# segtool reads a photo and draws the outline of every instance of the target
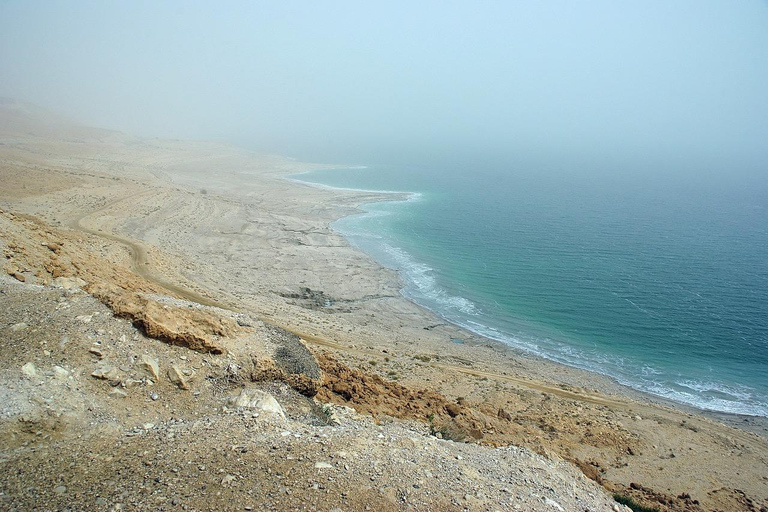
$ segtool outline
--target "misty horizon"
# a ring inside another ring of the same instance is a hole
[[[4,2],[0,8],[0,95],[31,102],[89,124],[144,136],[215,139],[250,148],[308,160],[341,163],[403,163],[456,158],[515,158],[523,162],[589,162],[619,166],[635,160],[721,167],[730,164],[760,173],[768,156],[768,8],[764,1],[737,2],[597,2],[582,6],[565,2],[461,4],[389,4],[380,8],[341,2],[326,4],[281,3],[277,5],[230,2],[221,5]]]

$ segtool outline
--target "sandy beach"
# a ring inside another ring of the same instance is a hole
[[[608,497],[616,493],[664,510],[768,511],[768,423],[766,419],[701,412],[628,389],[603,376],[556,364],[512,349],[454,326],[401,296],[399,275],[352,247],[329,226],[335,219],[355,213],[360,204],[396,198],[391,195],[310,186],[287,178],[299,173],[333,166],[262,155],[216,143],[138,139],[110,131],[51,124],[37,114],[5,106],[0,127],[0,204],[7,230],[0,237],[6,252],[4,273],[15,284],[52,286],[55,277],[79,277],[93,284],[83,273],[86,263],[63,267],[59,276],[35,255],[39,247],[22,249],[25,230],[71,238],[63,247],[89,253],[98,279],[119,284],[136,275],[142,285],[119,286],[141,296],[161,295],[224,312],[220,330],[183,343],[207,349],[218,343],[229,358],[265,350],[244,339],[273,326],[297,335],[314,355],[324,373],[315,399],[353,409],[362,417],[354,421],[383,425],[420,425],[428,433],[455,440],[464,457],[472,459],[471,450],[508,450],[509,445],[526,449],[554,463],[574,467],[605,489]],[[10,412],[3,417],[6,444],[2,458],[6,471],[21,462],[10,432],[18,421]],[[489,502],[474,498],[475,492],[462,490],[461,495],[473,495],[455,509],[496,510]],[[117,313],[115,294],[84,287],[87,292]],[[5,346],[4,379],[24,363]],[[174,417],[194,414],[195,403],[188,399]],[[423,510],[449,509],[452,503],[433,506],[426,499]],[[11,320],[2,326],[4,340],[11,340]],[[135,319],[136,311],[121,303],[125,317]],[[442,400],[446,403],[436,415],[429,409]],[[395,499],[392,510],[409,508]],[[238,325],[238,314],[253,320]],[[357,511],[363,500],[347,507]],[[574,500],[564,509],[575,510]]]

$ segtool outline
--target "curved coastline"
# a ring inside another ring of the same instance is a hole
[[[358,212],[344,216],[329,224],[331,228],[340,233],[351,246],[363,252],[379,264],[396,271],[400,281],[400,293],[403,298],[452,325],[461,332],[456,339],[465,340],[469,344],[482,344],[489,341],[519,356],[539,360],[543,363],[561,365],[570,370],[584,372],[596,380],[595,387],[604,392],[622,394],[632,399],[673,408],[689,414],[699,414],[747,431],[763,434],[768,428],[768,409],[763,414],[749,413],[733,408],[711,408],[693,400],[676,399],[681,394],[662,386],[655,392],[619,375],[615,375],[585,359],[584,363],[562,359],[544,350],[538,350],[523,341],[514,342],[515,337],[498,331],[492,327],[478,323],[474,327],[436,307],[431,306],[418,298],[419,286],[407,277],[404,265],[391,264],[358,243],[350,233],[338,228],[338,223],[352,217],[381,214],[366,210],[365,206],[383,203],[393,204],[420,200],[424,195],[420,192],[364,189],[360,188],[334,186],[302,179],[313,174],[315,169],[304,172],[283,176],[283,179],[304,185],[332,191],[355,192],[380,195],[380,199],[358,204],[356,208]],[[323,170],[366,168],[368,167],[345,167],[339,166]],[[394,247],[408,258],[413,258],[400,248]],[[614,385],[607,388],[604,378]],[[471,304],[467,299],[456,297]]]

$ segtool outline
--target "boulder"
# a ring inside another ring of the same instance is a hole
[[[248,390],[244,389],[238,396],[229,398],[230,405],[237,407],[257,410],[265,413],[277,415],[281,418],[285,418],[284,410],[274,397],[270,394],[261,390]]]

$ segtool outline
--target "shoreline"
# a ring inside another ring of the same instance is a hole
[[[361,205],[387,199],[387,194],[320,188],[311,183],[284,179],[303,171],[338,168],[257,154],[221,144],[182,141],[92,140],[75,144],[63,139],[26,138],[23,144],[1,146],[6,165],[0,169],[7,187],[0,191],[0,209],[37,218],[54,230],[91,237],[90,250],[149,279],[156,287],[219,304],[231,311],[297,333],[317,358],[331,357],[357,372],[356,389],[365,390],[361,382],[388,382],[397,393],[331,394],[330,402],[354,408],[380,422],[416,421],[429,430],[429,416],[411,401],[436,393],[451,403],[452,425],[466,433],[471,442],[492,447],[521,446],[556,461],[567,460],[611,492],[627,494],[662,506],[663,510],[698,510],[680,496],[689,495],[712,509],[736,510],[740,492],[768,505],[764,476],[768,467],[768,424],[749,418],[711,414],[636,391],[602,375],[557,363],[475,334],[450,323],[404,296],[399,273],[378,263],[330,227],[335,220],[359,212]],[[26,272],[28,284],[35,284],[34,274]]]
[[[528,351],[476,331],[457,322],[413,298],[404,292],[409,285],[402,273],[402,269],[394,268],[382,263],[373,255],[366,252],[341,232],[337,230],[351,246],[365,254],[381,266],[396,271],[401,285],[400,292],[403,298],[455,327],[458,334],[469,334],[456,339],[469,340],[480,338],[468,343],[477,345],[490,341],[517,357],[521,356],[564,367],[570,370],[584,372],[599,380],[607,379],[613,385],[608,387],[601,381],[601,391],[616,392],[609,388],[620,387],[619,392],[634,400],[641,400],[650,404],[661,405],[689,414],[699,414],[710,419],[721,422],[748,432],[752,432],[768,438],[768,417],[706,408],[676,400],[631,386],[623,383],[616,377],[606,373],[558,361],[545,355]],[[299,179],[295,177],[313,174],[314,169],[303,173],[282,177],[287,181],[326,190],[356,193],[379,194],[383,196],[380,200],[368,203],[362,203],[356,206],[358,211],[330,222],[328,227],[335,230],[333,224],[342,218],[370,213],[361,208],[368,204],[405,202],[417,199],[423,194],[419,192],[409,192],[338,187]],[[348,167],[333,166],[324,170],[343,169]]]

